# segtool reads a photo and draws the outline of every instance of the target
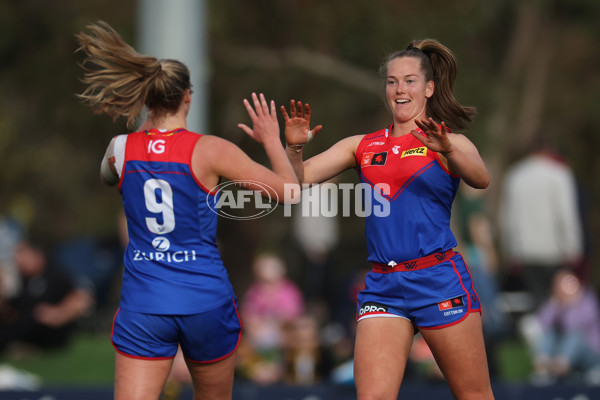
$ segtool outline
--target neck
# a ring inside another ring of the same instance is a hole
[[[409,133],[413,130],[419,129],[418,128],[418,127],[413,120],[402,122],[394,121],[394,123],[392,129],[389,134],[394,137],[399,137]]]
[[[187,123],[185,117],[179,113],[175,113],[157,117],[150,114],[145,125],[144,123],[145,129],[157,129],[170,131],[181,128],[187,128]]]

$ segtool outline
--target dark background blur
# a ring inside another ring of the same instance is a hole
[[[325,125],[322,133],[305,151],[307,157],[324,149],[345,136],[376,131],[391,121],[382,99],[377,70],[386,54],[405,47],[411,39],[435,37],[454,51],[460,68],[454,90],[461,104],[477,106],[478,115],[466,134],[478,146],[492,173],[492,183],[486,194],[491,210],[496,210],[500,180],[506,167],[521,156],[538,133],[554,142],[573,167],[591,206],[586,218],[590,244],[598,243],[600,232],[600,181],[596,178],[600,165],[596,150],[600,144],[600,24],[600,2],[593,0],[518,1],[514,0],[407,1],[391,0],[365,1],[322,1],[312,0],[266,1],[207,0],[208,76],[208,133],[232,140],[260,162],[267,162],[263,150],[235,126],[240,122],[249,122],[241,100],[255,90],[286,106],[292,97],[311,103],[314,123]],[[0,177],[0,214],[16,217],[33,234],[56,244],[79,237],[116,238],[120,200],[117,190],[101,185],[98,166],[110,137],[127,131],[123,122],[94,114],[74,96],[83,89],[74,34],[100,19],[107,21],[131,44],[136,47],[136,2],[132,0],[3,0],[0,4],[0,156],[3,162]],[[278,210],[267,217],[250,221],[220,220],[219,234],[224,258],[237,292],[243,292],[248,282],[250,260],[258,250],[271,249],[281,252],[290,264],[290,274],[294,279],[301,274],[290,249],[291,221]],[[335,268],[341,272],[364,267],[366,256],[361,219],[342,218]],[[592,257],[591,277],[596,285],[600,282],[597,257]],[[355,174],[347,171],[341,181],[358,182]]]

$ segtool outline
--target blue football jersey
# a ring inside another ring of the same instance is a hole
[[[122,165],[117,157],[117,169],[120,173],[119,189],[121,194],[128,225],[129,243],[124,255],[124,269],[120,308],[138,312],[158,314],[194,314],[213,309],[231,300],[233,290],[216,244],[217,216],[208,206],[207,199],[213,202],[212,196],[219,195],[204,187],[195,177],[191,167],[192,153],[201,135],[182,129],[174,131],[147,130],[120,136],[116,139],[115,154],[121,154]]]
[[[389,136],[387,128],[364,136],[357,148],[356,159],[360,180],[376,189],[364,194],[370,198],[364,202],[375,207],[379,206],[385,213],[371,212],[366,218],[365,227],[368,249],[368,261],[387,264],[393,261],[397,263],[422,257],[433,253],[450,249],[457,245],[455,238],[450,229],[450,220],[452,204],[461,178],[450,173],[441,162],[437,153],[428,149],[416,138],[409,134],[398,137]],[[384,208],[380,206],[383,201],[387,202]]]

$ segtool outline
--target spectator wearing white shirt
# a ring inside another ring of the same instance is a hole
[[[577,184],[573,173],[565,159],[547,147],[533,152],[510,167],[505,176],[500,207],[500,218],[499,222],[503,251],[512,273],[518,273],[526,289],[533,297],[535,308],[548,298],[553,277],[560,268],[567,267],[574,268],[583,257],[583,233],[577,198]]]

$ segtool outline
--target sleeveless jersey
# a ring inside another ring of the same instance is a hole
[[[181,129],[174,131],[163,132],[156,130],[144,131],[118,136],[115,142],[116,169],[120,176],[119,188],[122,198],[128,225],[129,243],[124,255],[124,268],[120,308],[132,311],[156,314],[194,314],[213,309],[232,300],[233,290],[216,244],[217,216],[207,205],[207,197],[217,195],[211,193],[196,180],[191,167],[192,152],[201,135]]]
[[[451,174],[442,164],[437,153],[428,149],[417,139],[409,133],[399,137],[390,137],[388,128],[364,136],[356,149],[356,159],[361,182],[368,184],[376,189],[366,194],[372,197],[370,203],[365,198],[365,204],[378,204],[383,199],[389,201],[389,212],[382,216],[372,213],[366,217],[365,228],[368,250],[368,261],[382,264],[397,263],[422,257],[437,252],[448,250],[458,245],[450,228],[451,207],[460,181],[458,176]]]

